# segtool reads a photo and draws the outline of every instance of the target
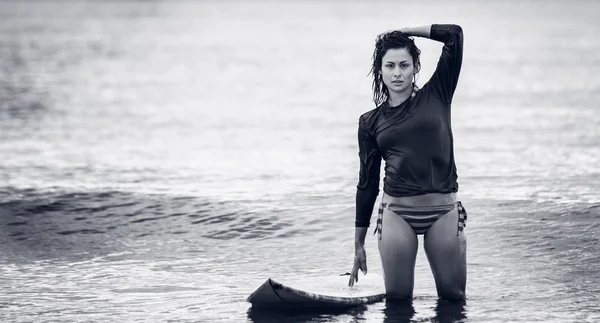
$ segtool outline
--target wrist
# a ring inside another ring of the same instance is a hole
[[[418,37],[429,38],[430,36],[431,25],[424,25],[426,26],[408,27],[404,27],[399,30],[408,36]]]

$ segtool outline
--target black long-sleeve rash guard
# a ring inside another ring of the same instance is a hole
[[[375,202],[379,192],[381,159],[385,159],[383,189],[386,194],[397,197],[418,195],[429,193],[446,193],[458,191],[457,174],[454,157],[453,138],[451,127],[451,102],[457,85],[462,63],[463,45],[463,35],[461,26],[448,24],[435,24],[431,26],[430,39],[445,43],[435,71],[429,81],[413,97],[396,107],[391,107],[385,102],[359,117],[358,136],[360,167],[356,198],[356,217],[355,226],[360,227],[368,227]]]

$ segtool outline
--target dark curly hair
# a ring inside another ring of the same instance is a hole
[[[389,49],[397,49],[406,48],[413,59],[413,64],[415,67],[420,64],[420,54],[421,52],[414,43],[414,39],[408,36],[404,33],[400,31],[392,31],[380,35],[377,37],[375,47],[373,54],[373,58],[372,67],[370,73],[373,77],[372,90],[373,88],[373,100],[377,106],[378,106],[387,100],[389,95],[388,88],[383,82],[380,72],[382,67],[382,59]]]

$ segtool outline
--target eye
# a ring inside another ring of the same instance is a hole
[[[404,63],[402,65],[401,63],[401,68],[407,68],[408,66],[408,64]]]
[[[386,64],[385,66],[388,68],[393,68],[394,65],[392,64]]]

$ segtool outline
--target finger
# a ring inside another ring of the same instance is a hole
[[[352,274],[354,275],[350,275],[349,282],[349,286],[352,287],[357,280],[357,275],[356,275]]]
[[[354,263],[354,265],[352,268],[352,272],[350,275],[350,279],[351,283],[350,286],[354,286],[354,283],[358,282],[358,267],[359,267],[357,263]]]
[[[353,286],[355,280],[355,276],[357,276],[357,267],[358,266],[354,265],[352,270],[350,274],[349,282],[349,286]]]
[[[351,287],[355,286],[354,285],[358,280],[358,276],[352,276],[350,277],[349,286]]]
[[[362,261],[364,262],[361,262],[361,268],[360,268],[365,276],[367,273],[367,265],[366,261]]]

